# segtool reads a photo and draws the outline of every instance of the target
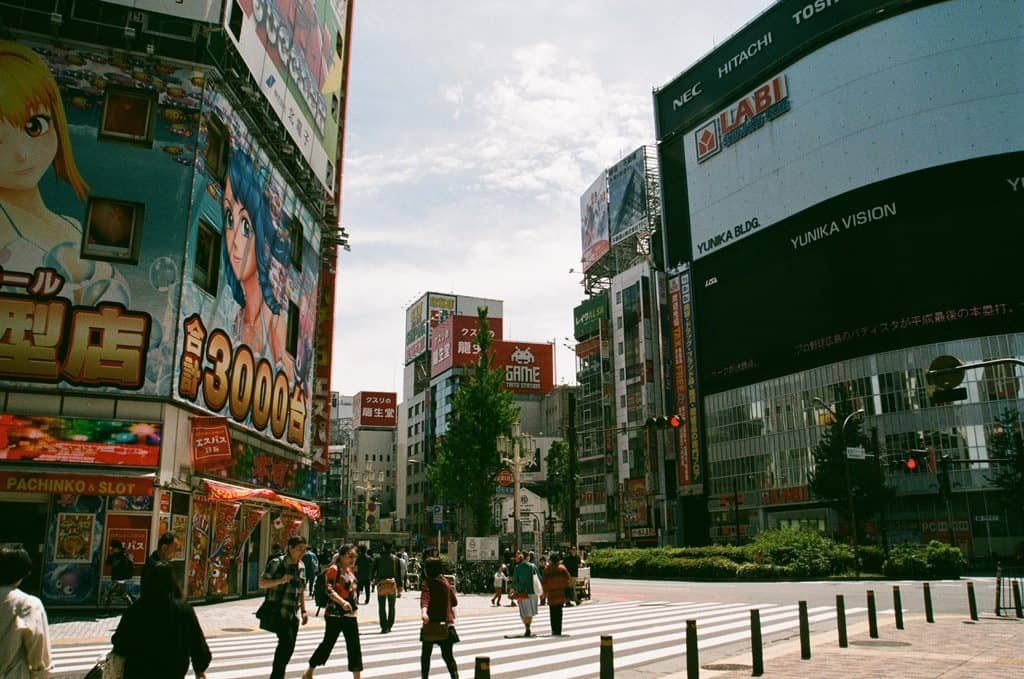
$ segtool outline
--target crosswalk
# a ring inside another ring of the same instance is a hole
[[[505,638],[523,631],[515,608],[496,608],[486,614],[467,616],[456,623],[461,640],[454,648],[461,676],[472,676],[475,656],[490,657],[492,677],[529,676],[533,679],[560,679],[598,677],[600,635],[613,635],[616,669],[675,659],[685,668],[685,620],[697,619],[700,650],[749,640],[749,609],[759,608],[763,636],[795,632],[799,626],[797,604],[633,601],[600,603],[564,609],[563,637],[550,637],[548,611],[544,606],[532,624],[536,639]],[[398,622],[389,635],[378,635],[376,625],[364,624],[361,645],[365,668],[361,676],[401,679],[420,676],[419,622]],[[237,679],[268,676],[277,639],[268,633],[258,632],[209,638],[213,661],[206,674],[207,679]],[[55,677],[81,677],[110,649],[109,644],[93,644],[54,649]],[[288,677],[299,677],[322,636],[322,630],[302,629],[288,671]],[[341,637],[328,664],[316,670],[316,677],[348,677],[344,641]],[[809,607],[811,625],[835,618],[833,607]],[[448,676],[438,650],[434,650],[431,672],[434,677]],[[866,608],[848,608],[848,619],[865,614]]]

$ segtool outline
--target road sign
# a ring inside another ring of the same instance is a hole
[[[859,460],[865,460],[866,456],[865,447],[857,446],[853,447],[849,446],[846,449],[846,455],[848,459]]]
[[[514,478],[512,473],[506,469],[502,469],[498,474],[497,479],[498,483],[502,486],[511,486],[514,482]]]
[[[432,508],[432,522],[434,526],[442,526],[443,524],[444,509],[442,505],[433,505]]]
[[[960,360],[954,356],[942,355],[933,360],[926,375],[926,379],[929,384],[940,389],[951,390],[957,387],[964,381],[965,371]]]

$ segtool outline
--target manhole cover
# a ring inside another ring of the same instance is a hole
[[[908,642],[894,641],[870,640],[856,640],[850,643],[856,645],[882,647],[896,647],[911,646],[912,644]]]
[[[253,628],[243,627],[230,627],[228,628],[222,628],[221,627],[222,631],[231,632],[249,632],[253,631]]]
[[[737,671],[752,670],[752,665],[720,663],[722,664],[716,664],[702,665],[701,668],[706,670],[715,671]]]

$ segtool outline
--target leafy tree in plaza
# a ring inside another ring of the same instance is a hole
[[[851,492],[856,515],[858,535],[864,519],[879,512],[889,499],[890,491],[886,486],[884,476],[878,459],[879,451],[872,451],[863,433],[861,416],[851,417],[843,433],[843,423],[854,410],[852,402],[843,396],[834,406],[835,411],[817,446],[813,450],[813,469],[808,475],[809,487],[814,496],[831,502],[853,525],[849,510]],[[869,456],[864,460],[846,459],[846,446],[863,446]],[[847,482],[847,464],[849,477]]]
[[[571,483],[569,472],[569,446],[567,442],[562,440],[554,440],[550,446],[546,457],[547,471],[546,481],[542,485],[542,492],[548,500],[551,511],[563,520],[563,524],[571,519],[570,495],[571,489],[579,487],[579,474],[576,475],[575,483]]]
[[[432,487],[446,502],[462,508],[469,527],[478,535],[489,535],[493,528],[492,506],[497,475],[503,466],[495,443],[499,435],[509,435],[512,423],[518,418],[519,410],[511,393],[502,390],[503,370],[492,368],[493,333],[489,329],[486,306],[478,309],[478,330],[476,341],[480,350],[478,360],[462,379],[453,398],[451,412],[448,417],[447,430],[437,441],[436,458],[427,472]]]
[[[989,478],[1002,492],[999,497],[1006,509],[1013,513],[1024,514],[1024,436],[1022,432],[1023,423],[1019,412],[1008,409],[995,419],[993,435],[988,439],[988,449],[990,457],[998,462]]]

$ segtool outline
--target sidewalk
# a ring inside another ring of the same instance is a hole
[[[1024,676],[1024,620],[983,615],[977,623],[960,616],[937,617],[934,624],[927,624],[923,616],[906,617],[904,630],[896,630],[891,620],[879,620],[879,639],[870,639],[867,621],[848,626],[849,648],[838,648],[836,628],[811,636],[811,660],[801,660],[799,637],[764,647],[764,678],[810,676],[819,679],[849,679],[853,677],[910,677],[914,678],[967,677],[982,679],[1004,679],[1009,676]],[[701,662],[701,678],[736,679],[751,677],[752,661],[749,649],[744,653],[726,659]],[[681,679],[686,677],[685,668],[661,664],[639,669],[616,670],[616,678],[636,679],[658,677]]]
[[[109,641],[120,619],[120,611],[109,615],[80,612],[58,612],[49,613],[51,643],[56,646],[80,643],[100,643]],[[257,597],[217,603],[196,605],[194,609],[207,637],[214,637],[258,630],[258,622],[254,615],[263,598]],[[458,594],[459,606],[454,610],[459,618],[500,610],[490,606],[490,596],[485,594]],[[419,620],[419,591],[406,593],[396,600],[396,621]],[[376,596],[371,594],[370,603],[361,605],[359,612],[359,623],[369,630],[378,628],[378,609]],[[324,625],[323,612],[315,617],[316,606],[308,600],[309,621],[307,629],[322,629]],[[508,598],[504,596],[503,601],[507,611]]]

